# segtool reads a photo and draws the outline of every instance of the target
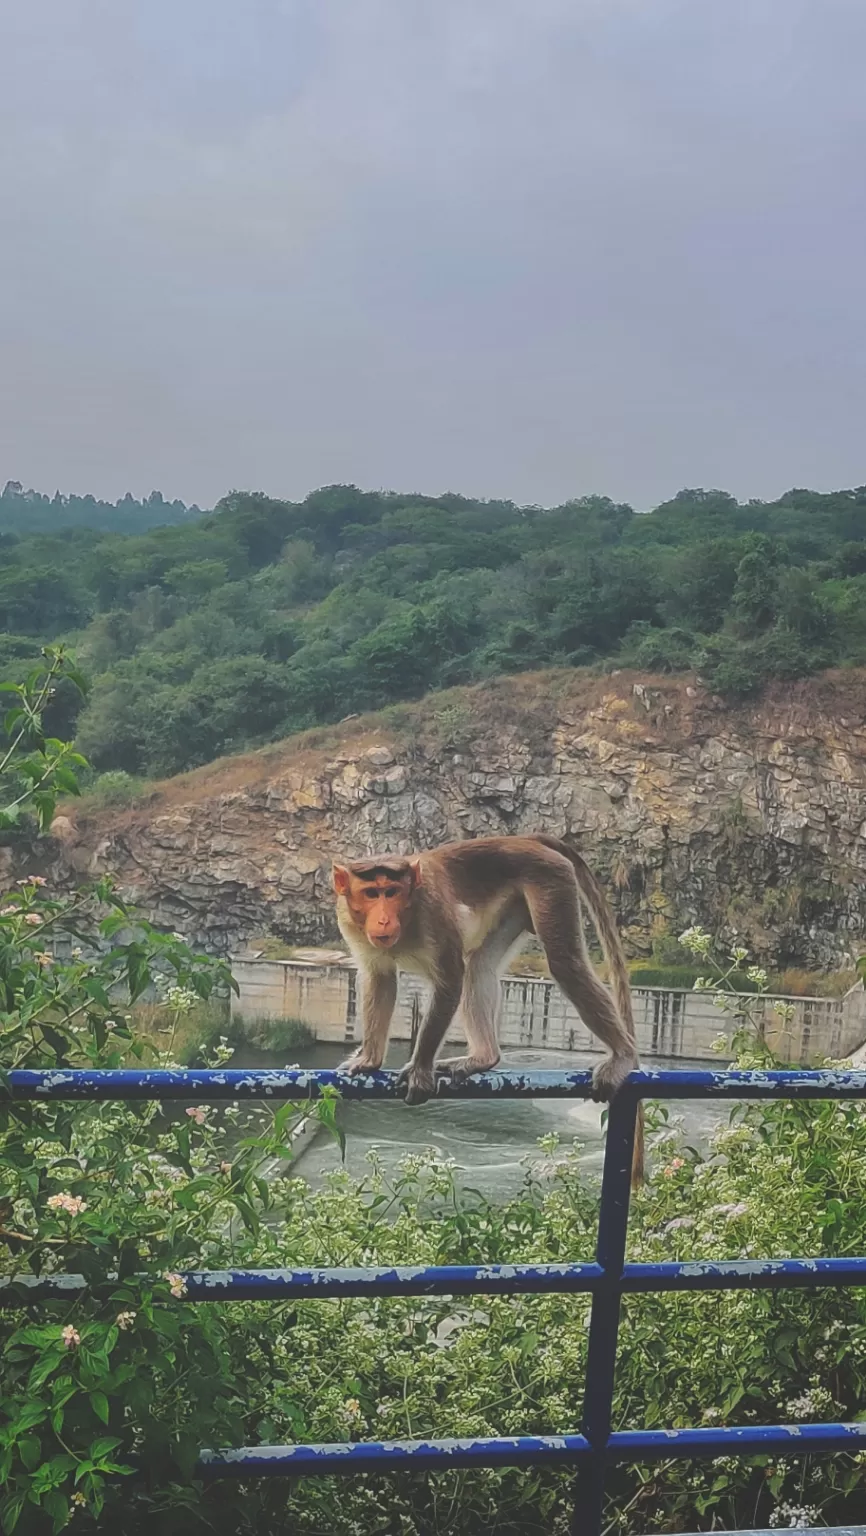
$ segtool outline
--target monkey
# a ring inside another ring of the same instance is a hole
[[[608,1047],[609,1055],[592,1070],[593,1099],[608,1102],[639,1063],[626,962],[612,910],[598,880],[577,851],[557,838],[540,835],[469,839],[405,857],[385,855],[333,865],[337,923],[361,973],[362,1044],[341,1068],[353,1075],[382,1067],[396,998],[398,969],[424,975],[434,990],[410,1058],[397,1079],[408,1105],[421,1104],[435,1094],[437,1064],[455,1083],[493,1068],[499,1063],[498,1022],[501,998],[500,979],[508,960],[527,936],[535,933],[545,952],[551,974],[590,1030]],[[602,984],[589,958],[583,933],[582,902],[590,912],[609,966],[611,991]],[[438,1050],[461,1003],[467,1041],[467,1055],[436,1063]],[[639,1103],[632,1180],[635,1187],[643,1178],[643,1108]]]

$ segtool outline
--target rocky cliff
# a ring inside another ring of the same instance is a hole
[[[729,708],[692,680],[550,672],[505,679],[313,733],[168,781],[135,807],[98,814],[65,807],[38,858],[62,882],[109,869],[155,919],[223,953],[267,931],[298,944],[333,939],[328,866],[333,858],[386,850],[401,851],[476,835],[544,830],[572,839],[604,877],[632,952],[648,952],[654,938],[697,921],[729,936],[740,934],[752,950],[780,964],[835,964],[866,946],[866,673],[848,672],[777,687],[753,704]]]

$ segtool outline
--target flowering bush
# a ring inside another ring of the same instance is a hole
[[[6,1273],[61,1271],[85,1274],[92,1288],[65,1301],[5,1311],[0,1385],[6,1529],[40,1530],[37,1505],[55,1524],[131,1533],[197,1526],[214,1532],[386,1533],[566,1530],[570,1475],[550,1469],[276,1483],[197,1485],[193,1466],[200,1446],[280,1441],[555,1432],[579,1427],[590,1302],[579,1296],[372,1299],[271,1304],[194,1304],[185,1298],[183,1272],[190,1268],[369,1263],[536,1262],[592,1257],[598,1192],[581,1177],[575,1152],[548,1136],[518,1198],[496,1207],[458,1187],[456,1169],[433,1154],[409,1157],[390,1184],[374,1162],[362,1184],[338,1173],[316,1194],[287,1165],[287,1133],[302,1110],[242,1111],[233,1106],[182,1106],[169,1121],[155,1105],[18,1106],[10,1109],[14,1169],[4,1164]],[[684,1145],[665,1107],[649,1112],[654,1177],[635,1202],[628,1256],[644,1260],[866,1252],[866,1117],[857,1104],[750,1105],[720,1129],[705,1154]],[[866,1406],[866,1321],[860,1294],[743,1292],[628,1297],[623,1311],[616,1419],[624,1426],[856,1417]],[[615,1531],[699,1527],[711,1511],[722,1524],[781,1523],[810,1505],[827,1518],[853,1518],[863,1496],[863,1467],[851,1457],[802,1461],[761,1457],[614,1469],[609,1518]],[[760,1046],[751,1040],[741,1061],[755,1061]]]
[[[161,933],[125,905],[107,879],[70,894],[52,891],[42,875],[20,878],[0,899],[0,1299],[0,1524],[4,1532],[61,1530],[74,1513],[79,1525],[105,1518],[113,1529],[118,1510],[130,1503],[138,1520],[171,1503],[177,1511],[194,1505],[190,1476],[203,1431],[217,1440],[237,1435],[246,1361],[241,1340],[227,1349],[222,1320],[206,1307],[182,1317],[175,1306],[187,1294],[180,1270],[190,1262],[231,1262],[237,1247],[236,1225],[252,1233],[273,1204],[262,1167],[289,1155],[291,1131],[307,1111],[289,1105],[250,1117],[250,1134],[226,1156],[230,1111],[210,1129],[204,1108],[172,1119],[155,1104],[34,1103],[10,1097],[7,1073],[16,1067],[115,1066],[139,1059],[169,1065],[172,1047],[160,1055],[134,1038],[127,1009],[154,986],[177,1018],[190,1004],[232,984],[226,964],[194,955],[178,935]],[[61,652],[47,653],[44,667],[19,688],[4,719],[5,745],[0,745],[0,828],[50,824],[57,792],[74,793],[77,755],[44,735],[41,715],[60,676],[77,677]],[[61,1302],[33,1305],[17,1278],[77,1274],[90,1288]],[[314,1111],[332,1125],[334,1107],[327,1102]],[[132,1497],[122,1486],[135,1478]]]

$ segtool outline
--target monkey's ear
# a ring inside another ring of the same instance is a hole
[[[350,886],[350,875],[348,869],[342,866],[333,865],[333,883],[334,889],[337,895],[343,895],[347,894]]]
[[[419,861],[410,861],[409,865],[409,869],[411,880],[413,890],[422,884],[422,877],[420,863]]]

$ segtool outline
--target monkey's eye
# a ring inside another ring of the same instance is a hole
[[[381,893],[376,887],[364,889],[363,894],[366,899],[377,901]]]
[[[400,894],[400,890],[396,887],[389,887],[383,893],[387,899],[396,899]]]

